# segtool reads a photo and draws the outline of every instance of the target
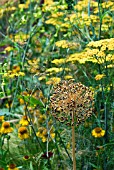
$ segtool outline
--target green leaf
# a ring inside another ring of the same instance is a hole
[[[25,96],[23,96],[25,101],[30,103],[32,105],[38,105],[42,107],[44,107],[43,101],[42,103],[40,100],[39,100],[33,97]]]
[[[94,164],[89,162],[90,165],[95,168],[99,169],[99,167]]]
[[[32,161],[30,161],[30,170],[34,170],[32,163]]]
[[[9,112],[8,109],[0,109],[0,116],[2,116],[7,115],[8,116],[13,114]]]
[[[8,150],[4,151],[3,150],[2,160],[5,161],[6,160],[6,156],[8,152]]]
[[[110,10],[107,11],[102,14],[102,20],[107,14],[111,14]]]

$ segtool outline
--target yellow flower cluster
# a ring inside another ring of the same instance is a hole
[[[83,52],[71,54],[72,55],[67,56],[66,61],[67,62],[75,63],[76,61],[82,64],[84,64],[88,59],[88,53],[84,51]]]
[[[55,12],[57,13],[52,13],[51,17],[56,18],[60,17],[64,15],[64,12]]]
[[[68,56],[67,57],[65,61],[67,62],[65,63],[70,62],[75,63],[77,61],[82,64],[83,64],[87,61],[90,61],[94,63],[98,63],[100,64],[111,61],[114,61],[114,54],[112,52],[114,49],[114,38],[109,38],[111,39],[105,39],[97,41],[91,41],[87,46],[84,51],[77,53],[72,54]]]
[[[106,76],[105,74],[99,74],[95,76],[95,80],[100,80]]]
[[[45,71],[48,73],[57,73],[62,71],[64,69],[60,68],[53,67],[48,69]]]
[[[47,4],[45,3],[45,5],[43,6],[42,10],[43,12],[48,12],[49,11],[49,12],[52,12],[53,11],[54,12],[56,12],[59,9],[61,10],[64,10],[67,9],[67,5],[66,4],[61,4],[59,2],[54,2],[51,0],[50,3],[48,3]],[[49,1],[48,2],[49,2]]]
[[[55,59],[50,63],[56,64],[54,65],[59,65],[60,63],[60,65],[64,63],[65,63],[65,58],[61,58],[59,59]]]
[[[97,41],[93,41],[88,44],[87,47],[90,47],[86,49],[89,57],[88,56],[88,61],[91,61],[101,64],[108,61],[114,61],[114,54],[112,52],[114,49],[114,38],[109,38],[111,39],[105,39]]]
[[[61,25],[63,23],[56,18],[51,18],[46,21],[44,22],[47,24],[57,25]]]
[[[50,5],[54,3],[53,0],[44,0],[44,4],[46,5]]]
[[[6,50],[4,51],[9,52],[13,50],[13,47],[9,46],[4,49]]]
[[[3,77],[9,78],[13,78],[21,76],[25,76],[25,73],[20,71],[20,66],[13,66],[13,69],[8,71],[7,73],[4,73]]]
[[[70,68],[63,68],[65,69],[61,68],[59,68],[53,67],[48,69],[47,68],[46,73],[54,74],[52,73],[58,73],[64,70],[66,71],[70,71]]]
[[[58,84],[61,80],[61,78],[57,77],[53,77],[49,79],[46,83],[48,85],[53,85]]]
[[[51,24],[57,27],[60,32],[66,32],[70,30],[76,30],[76,35],[77,33],[80,34],[79,29],[85,29],[85,26],[87,31],[84,31],[84,32],[89,40],[92,35],[94,35],[98,36],[99,34],[99,26],[100,22],[98,6],[98,2],[92,0],[89,2],[85,0],[81,0],[83,1],[78,1],[76,5],[74,7],[74,12],[73,12],[70,14],[66,11],[67,7],[66,5],[60,5],[57,2],[52,2],[51,4],[47,4],[47,5],[43,7],[43,11],[48,12],[46,11],[50,11],[51,13],[51,14],[45,22],[47,24]],[[113,19],[111,15],[108,12],[102,19],[102,28],[101,26],[102,35],[106,35],[105,36],[113,32],[114,32],[114,31],[112,28],[113,23]],[[108,4],[107,2],[103,2],[102,5],[102,13],[105,11],[103,10],[108,11],[110,8],[110,11],[114,11],[114,7],[113,2],[111,2]],[[75,31],[69,32],[73,35]],[[77,25],[78,29],[74,26]],[[94,32],[92,28],[92,27],[94,27]],[[89,6],[90,4],[90,8],[89,10]],[[63,7],[61,8],[60,6],[61,6]]]
[[[104,39],[97,41],[92,41],[86,46],[96,48],[101,47],[102,52],[103,51],[107,50],[106,49],[110,51],[110,50],[114,50],[114,38],[109,38],[111,39]]]
[[[51,24],[58,27],[61,31],[65,31],[66,29],[63,27],[70,27],[70,25],[63,22],[65,13],[65,9],[67,9],[67,7],[66,3],[63,2],[62,4],[59,2],[53,2],[49,1],[52,3],[48,3],[43,6],[42,11],[45,12],[49,11],[51,14],[48,16],[46,21],[44,22],[47,24]]]
[[[73,76],[71,75],[68,75],[64,76],[65,81],[66,80],[71,79],[73,79]]]
[[[39,62],[40,62],[39,58],[35,58],[31,60],[28,60],[27,69],[30,73],[33,73],[38,74],[39,72]]]
[[[87,26],[90,32],[90,34],[92,33],[90,27],[90,23],[93,27],[94,25],[95,30],[94,30],[96,35],[98,35],[99,28],[97,26],[100,22],[98,14],[99,14],[98,3],[99,2],[97,2],[93,0],[92,0],[89,2],[85,0],[81,0],[83,1],[78,1],[78,2],[74,7],[75,11],[76,9],[76,14],[74,13],[71,17],[70,21],[75,24],[75,22],[77,22],[79,27],[80,27],[84,28],[85,24]],[[108,31],[111,26],[113,22],[113,18],[107,13],[108,14],[104,16],[102,20],[102,28],[101,28],[104,32]],[[113,2],[107,2],[107,1],[102,3],[102,9],[100,9],[103,14],[104,10],[107,11],[110,9],[110,11],[114,11],[114,7]],[[88,14],[88,6],[89,8],[88,4],[89,4],[91,9],[90,10],[90,14]]]
[[[20,33],[14,35],[10,34],[9,37],[12,41],[19,43],[21,45],[27,44],[26,43],[26,42],[29,37],[29,35],[22,32],[18,32]]]
[[[66,41],[68,40],[60,40],[62,41],[58,41],[55,43],[57,47],[66,48],[73,49],[77,49],[75,48],[79,47],[79,43],[71,42]]]
[[[29,8],[30,0],[27,0],[26,3],[22,4],[20,4],[19,3],[18,8],[22,9],[26,9]]]
[[[16,10],[16,6],[12,6],[15,5],[13,3],[15,2],[12,2],[11,0],[7,2],[3,1],[0,1],[0,18],[2,18],[6,12],[9,13],[7,12],[12,12]],[[5,5],[5,9],[4,6],[1,5]]]
[[[46,142],[48,139],[50,142],[51,138],[53,140],[55,137],[54,129],[52,127],[49,129],[43,128],[45,127],[41,127],[37,130],[39,131],[35,134],[42,139],[42,142]]]

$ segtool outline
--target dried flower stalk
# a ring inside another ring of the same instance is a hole
[[[93,93],[90,89],[90,88],[80,83],[76,83],[72,81],[74,80],[70,80],[68,81],[62,81],[53,88],[53,93],[50,99],[51,102],[52,114],[55,118],[61,122],[65,122],[65,124],[70,125],[72,125],[72,146],[73,164],[73,170],[76,170],[75,150],[75,126],[77,126],[84,121],[89,117],[92,115],[94,102]]]

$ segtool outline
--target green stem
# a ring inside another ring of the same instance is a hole
[[[70,156],[64,143],[58,131],[57,132],[57,133],[61,141],[61,143],[63,146],[70,160],[71,163],[72,161],[72,160]]]
[[[102,25],[102,21],[101,8],[102,8],[101,5],[101,0],[99,0],[98,3],[99,16],[100,21],[99,30],[99,36],[98,38],[100,41],[101,37],[101,31]]]

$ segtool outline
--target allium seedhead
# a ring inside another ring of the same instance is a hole
[[[77,126],[84,121],[89,117],[92,115],[94,102],[93,92],[90,89],[90,88],[80,83],[76,83],[72,81],[74,80],[70,80],[68,81],[62,81],[53,88],[53,93],[50,100],[51,101],[51,105],[52,113],[55,118],[61,122],[64,122],[69,125],[70,124],[71,126],[72,114],[73,112],[74,114],[75,120],[74,124]]]

